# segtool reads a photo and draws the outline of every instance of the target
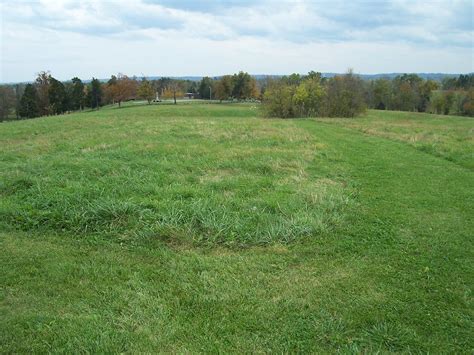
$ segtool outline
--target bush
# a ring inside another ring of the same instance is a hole
[[[366,106],[365,104],[362,80],[350,72],[348,74],[335,77],[325,81],[321,79],[320,75],[309,75],[298,81],[285,78],[271,82],[265,92],[263,99],[263,116],[270,117],[290,118],[297,117],[319,117],[323,116],[336,117],[353,117],[365,111]]]

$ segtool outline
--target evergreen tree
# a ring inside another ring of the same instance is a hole
[[[40,115],[37,102],[38,98],[37,97],[37,92],[35,87],[31,84],[27,84],[25,88],[24,92],[21,98],[19,108],[19,113],[20,117],[25,118],[32,118],[37,117]]]
[[[51,113],[55,114],[59,114],[64,113],[67,109],[67,96],[64,84],[56,79],[51,77],[50,82],[48,90],[49,102],[51,110]]]
[[[90,95],[89,100],[89,104],[91,108],[95,108],[99,109],[102,103],[102,91],[101,84],[99,80],[95,78],[93,78],[90,84],[90,88],[89,93]]]
[[[70,108],[73,110],[81,110],[83,109],[85,96],[84,89],[84,85],[82,81],[77,77],[75,77],[71,80],[72,82],[70,94]]]
[[[209,77],[204,77],[200,82],[198,90],[199,95],[201,99],[211,99],[214,84],[212,79]]]

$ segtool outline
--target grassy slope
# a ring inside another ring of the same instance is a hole
[[[320,119],[323,121],[338,124],[358,130],[368,134],[405,142],[418,149],[453,162],[473,170],[474,166],[474,119],[467,117],[436,115],[429,115],[422,113],[387,111],[383,112],[372,110],[356,120],[340,119]]]
[[[1,235],[1,344],[4,351],[151,351],[156,349],[174,351],[300,351],[369,350],[472,351],[473,309],[472,299],[473,269],[473,172],[460,160],[459,165],[395,141],[361,133],[352,121],[329,122],[266,120],[254,119],[255,110],[248,106],[201,106],[179,107],[138,107],[0,125],[2,143],[0,225],[4,231]],[[397,113],[371,113],[360,122],[379,121],[382,116],[395,121]],[[427,131],[432,131],[431,116],[424,115]],[[444,125],[459,125],[446,118]]]

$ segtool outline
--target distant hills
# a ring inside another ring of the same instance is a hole
[[[416,74],[422,78],[426,80],[428,79],[433,80],[440,81],[445,78],[450,77],[458,77],[461,73],[457,74],[437,73],[408,73],[411,74]],[[354,73],[365,80],[373,80],[381,78],[385,78],[392,79],[399,75],[405,74],[403,73],[390,73],[368,74],[364,74]],[[204,76],[147,76],[147,79],[152,80],[157,80],[161,78],[168,78],[184,80],[196,81],[200,81]],[[278,74],[251,74],[258,80],[268,78],[266,77],[278,78],[289,74],[276,75]],[[322,76],[328,78],[333,77],[336,75],[341,75],[341,73],[333,73],[327,72],[322,74]],[[83,83],[89,83],[92,79],[83,79]],[[19,83],[17,82],[10,82],[8,83],[0,83],[6,85]],[[99,79],[99,81],[106,82],[110,79],[108,78],[104,79]],[[217,79],[223,75],[213,76],[211,77]],[[19,82],[22,83],[31,83],[34,81],[27,81],[25,82]],[[307,74],[305,73],[299,73],[302,74]]]
[[[440,81],[447,77],[458,77],[461,73],[457,74],[437,73],[414,73],[426,80],[435,80]],[[365,80],[373,80],[381,78],[385,78],[392,79],[399,75],[405,74],[403,73],[390,73],[368,74],[361,74],[355,73]],[[182,76],[178,77],[172,77],[170,78],[177,79],[195,81],[200,81],[204,76]],[[253,74],[252,76],[257,79],[263,79],[267,77],[278,78],[283,76],[287,74],[278,75],[262,74]],[[322,73],[322,76],[328,78],[336,76],[342,73]],[[150,80],[157,80],[165,76],[151,76],[146,78]],[[222,76],[213,76],[213,78],[219,78]],[[107,79],[103,79],[106,81]]]

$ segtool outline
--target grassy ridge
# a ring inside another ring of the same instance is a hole
[[[1,300],[0,342],[4,351],[205,351],[379,351],[468,352],[472,350],[473,313],[472,286],[474,280],[472,235],[474,195],[472,171],[398,141],[361,133],[356,121],[316,122],[309,120],[261,120],[252,106],[227,105],[161,106],[129,108],[0,125],[2,143],[1,208]],[[370,112],[361,122],[396,119],[396,113]],[[427,129],[435,130],[425,114]],[[456,126],[448,117],[443,124]]]

